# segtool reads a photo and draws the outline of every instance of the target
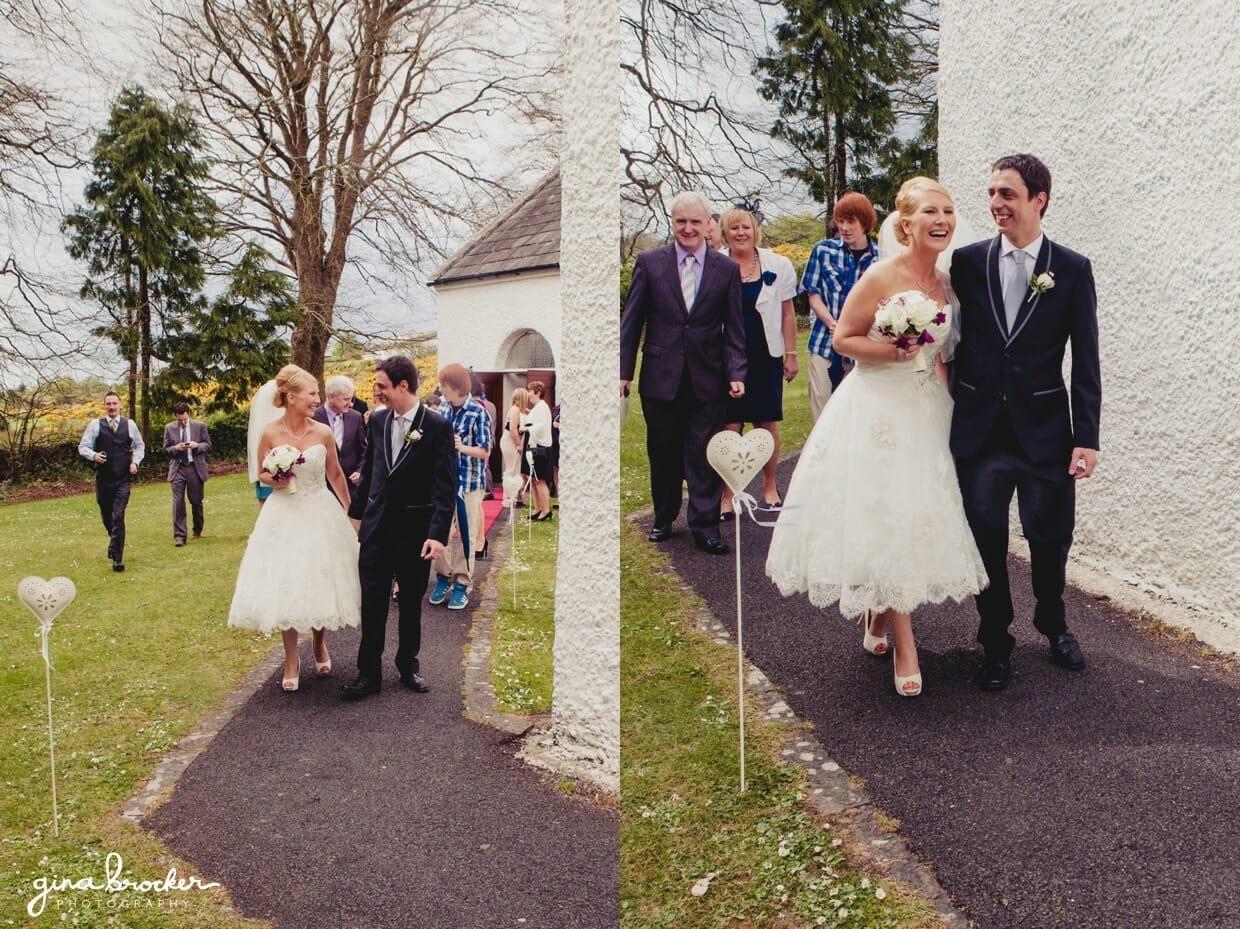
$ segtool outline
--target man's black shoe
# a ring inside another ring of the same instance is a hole
[[[665,525],[655,524],[649,533],[648,537],[649,541],[657,543],[665,541],[672,536],[672,531],[670,525]]]
[[[985,656],[982,664],[975,677],[978,686],[984,691],[997,692],[1006,689],[1011,682],[1012,668],[1010,657]]]
[[[114,561],[112,567],[114,572],[123,572],[125,568],[124,564],[120,561]]]
[[[424,678],[419,674],[415,672],[411,672],[407,674],[403,673],[400,676],[400,682],[405,688],[418,693],[425,693],[429,692],[430,688]]]
[[[700,550],[713,555],[725,555],[729,553],[730,549],[719,537],[710,537],[700,534],[694,533],[694,540],[695,546]]]
[[[349,701],[361,699],[371,695],[378,694],[381,690],[380,680],[359,676],[356,680],[341,687],[343,699]]]
[[[1066,631],[1058,635],[1049,637],[1051,659],[1056,665],[1071,671],[1077,671],[1085,668],[1085,660],[1079,644],[1071,632]]]

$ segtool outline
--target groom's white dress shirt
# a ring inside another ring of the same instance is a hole
[[[1016,262],[1012,254],[1018,249],[1005,237],[1001,237],[1001,248],[999,265],[1001,292],[1006,294],[1009,280],[1016,271]],[[1023,249],[1027,256],[1024,265],[1025,285],[1031,280],[1036,260],[1040,252],[1045,234],[1040,234],[1037,238]]]
[[[393,463],[403,449],[405,438],[411,428],[420,403],[415,402],[405,414],[399,415],[392,411],[392,420],[391,425],[392,459]]]

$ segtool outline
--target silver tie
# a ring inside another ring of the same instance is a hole
[[[681,274],[681,288],[685,303],[686,309],[691,310],[693,305],[696,291],[696,277],[695,272],[696,258],[692,255],[688,255],[684,261]]]
[[[1004,297],[1007,328],[1010,335],[1013,331],[1017,315],[1022,303],[1028,292],[1029,280],[1026,270],[1026,252],[1022,249],[1017,249],[1011,253],[1015,264],[1015,268],[1009,277]]]
[[[396,416],[394,424],[393,433],[392,459],[394,462],[402,450],[405,438],[408,432],[409,422],[402,416]]]

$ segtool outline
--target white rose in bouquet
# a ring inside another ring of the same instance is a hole
[[[944,323],[946,316],[940,306],[919,291],[906,291],[894,295],[880,302],[875,318],[878,330],[902,349],[914,344],[921,346],[936,341],[929,331],[931,325]],[[927,371],[927,363],[919,350],[914,363],[915,371]]]
[[[289,445],[280,445],[272,448],[263,459],[262,468],[267,471],[277,480],[287,480],[286,488],[290,494],[296,493],[295,476],[295,466],[305,462],[304,456],[300,449]]]

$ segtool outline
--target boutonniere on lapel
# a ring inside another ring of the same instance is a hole
[[[421,430],[413,427],[406,435],[403,443],[406,448],[415,443],[419,442],[422,438],[423,434]]]
[[[1052,272],[1048,271],[1033,276],[1030,281],[1029,288],[1029,295],[1028,300],[1032,301],[1034,297],[1043,295],[1052,289],[1055,285],[1054,277]]]
[[[776,282],[777,276],[774,271],[767,270],[762,273],[761,279],[765,285],[770,286]]]

